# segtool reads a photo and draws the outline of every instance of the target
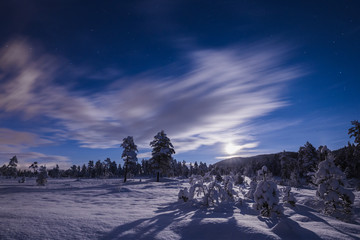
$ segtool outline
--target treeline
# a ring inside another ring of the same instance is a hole
[[[108,158],[103,161],[99,160],[95,162],[91,160],[86,164],[81,165],[72,165],[68,170],[60,169],[58,165],[51,169],[47,169],[48,176],[54,178],[123,178],[125,171],[121,164],[118,164],[109,158]],[[204,175],[209,169],[206,163],[201,162],[189,163],[185,161],[178,161],[175,159],[171,161],[170,170],[163,176],[174,177],[182,177],[187,178],[193,175]],[[35,162],[30,165],[28,169],[17,169],[18,160],[16,156],[10,159],[9,164],[4,164],[0,169],[0,176],[17,178],[15,177],[36,177],[39,173],[39,167],[38,162]],[[155,172],[151,167],[149,160],[142,159],[141,163],[136,163],[129,167],[128,176],[154,176]]]
[[[219,177],[230,174],[230,173],[252,177],[256,176],[258,170],[265,166],[275,176],[281,177],[283,184],[293,186],[307,184],[314,184],[314,176],[318,168],[319,163],[323,161],[330,152],[334,158],[334,162],[345,174],[347,178],[351,178],[360,179],[360,123],[357,121],[352,121],[353,127],[350,128],[348,134],[355,139],[353,144],[348,143],[348,145],[340,149],[331,152],[326,146],[321,146],[316,149],[313,145],[309,142],[299,148],[298,152],[284,152],[276,154],[270,154],[232,161],[232,164],[228,164],[224,161],[208,167],[205,163],[193,163],[188,164],[184,161],[178,161],[171,156],[175,153],[174,147],[164,131],[158,133],[150,144],[152,148],[152,157],[148,160],[143,160],[139,163],[137,157],[137,147],[131,136],[124,138],[121,147],[123,147],[122,159],[124,160],[124,167],[108,158],[103,161],[99,160],[95,162],[91,161],[81,166],[74,165],[66,170],[61,170],[57,164],[53,169],[45,170],[48,176],[55,178],[65,177],[80,178],[111,178],[124,177],[124,183],[127,177],[136,176],[152,176],[156,175],[158,182],[160,176],[181,177],[189,177],[193,175],[204,175],[208,172]],[[33,177],[38,175],[38,163],[34,162],[27,170],[21,170],[17,168],[18,161],[16,156],[10,159],[9,164],[4,164],[0,169],[0,176],[11,177]],[[45,166],[40,167],[44,170]]]

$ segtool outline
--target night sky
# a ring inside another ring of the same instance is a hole
[[[22,167],[36,161],[49,167],[57,163],[63,168],[109,157],[121,164],[122,138],[132,135],[139,149],[139,159],[150,156],[149,143],[157,132],[164,130],[172,141],[177,153],[174,157],[179,160],[213,163],[225,157],[246,156],[284,151],[296,151],[309,140],[315,147],[326,145],[333,151],[353,141],[347,134],[351,120],[360,120],[360,3],[356,1],[184,1],[177,0],[121,1],[0,1],[0,164],[6,163],[16,154]]]

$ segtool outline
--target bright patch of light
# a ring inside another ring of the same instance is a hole
[[[225,152],[230,155],[235,154],[238,150],[239,149],[238,146],[233,145],[232,143],[228,143],[225,147]]]

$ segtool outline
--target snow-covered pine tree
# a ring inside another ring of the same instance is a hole
[[[325,146],[319,146],[318,151],[317,149],[318,157],[319,161],[323,161],[325,160],[327,155],[332,152],[327,148],[326,144]]]
[[[189,169],[188,168],[185,160],[183,160],[182,165],[182,171],[181,169],[182,173],[182,177],[186,177],[186,179],[189,175]]]
[[[126,182],[129,169],[132,165],[136,164],[137,160],[137,147],[134,142],[132,136],[129,136],[123,139],[123,143],[121,145],[124,149],[122,155],[122,157],[124,161],[124,167],[125,171],[124,176],[124,183]]]
[[[207,171],[208,171],[208,167],[207,167],[206,163],[202,163],[200,160],[199,169],[199,175],[204,176]]]
[[[281,176],[281,178],[284,180],[290,179],[291,172],[287,156],[285,150],[280,154]]]
[[[37,168],[38,170],[38,162],[34,161],[36,162],[34,162],[28,167],[31,169],[33,169],[33,174],[35,177],[38,173]]]
[[[170,164],[172,159],[172,154],[176,154],[173,146],[170,140],[166,135],[164,131],[159,132],[155,137],[154,135],[154,139],[150,144],[150,145],[153,149],[152,150],[152,157],[150,160],[151,165],[152,169],[156,172],[157,176],[157,182],[159,182],[160,173],[164,174],[168,172],[170,168]]]
[[[291,187],[290,186],[286,186],[283,190],[284,195],[283,197],[283,201],[285,204],[289,204],[290,206],[294,207],[296,202],[296,199],[291,191]]]
[[[244,178],[239,171],[236,175],[235,173],[234,179],[234,183],[237,185],[243,184],[244,182]]]
[[[351,124],[354,126],[349,129],[348,134],[350,135],[350,139],[352,137],[356,138],[354,140],[354,146],[353,153],[351,158],[353,159],[352,163],[348,165],[352,165],[352,169],[348,169],[348,170],[350,174],[348,175],[354,175],[352,176],[359,179],[360,177],[360,125],[359,121],[355,120],[356,121],[351,121]],[[358,184],[357,188],[360,189],[360,187]]]
[[[256,190],[254,194],[254,198],[255,202],[253,206],[256,210],[260,210],[261,215],[265,217],[271,217],[273,216],[282,214],[283,210],[282,206],[280,205],[279,204],[279,194],[276,183],[267,179],[267,176],[269,173],[266,166],[263,166],[261,170],[258,171],[258,176],[262,177],[263,179],[257,185],[257,186]]]
[[[251,180],[251,182],[249,184],[249,190],[246,192],[245,197],[249,198],[250,199],[254,200],[254,194],[256,190],[257,186],[257,184],[256,177],[252,177]]]
[[[350,136],[350,138],[353,137],[355,138],[354,142],[355,142],[357,146],[360,146],[360,125],[359,121],[355,120],[350,122],[354,126],[349,129],[348,133]]]
[[[45,166],[41,166],[39,172],[39,173],[36,180],[37,184],[37,185],[42,186],[44,186],[47,182],[48,175],[47,170]]]
[[[304,146],[300,147],[298,154],[298,161],[300,172],[300,177],[304,177],[307,183],[311,183],[311,179],[315,172],[319,161],[317,153],[315,148],[311,143],[307,142]]]
[[[16,167],[17,169],[18,160],[16,156],[13,156],[10,160],[8,165],[7,168],[7,176],[16,178],[17,174],[17,170]]]
[[[352,209],[352,205],[354,201],[354,195],[351,190],[345,189],[345,174],[336,166],[334,162],[334,158],[332,154],[328,154],[325,160],[319,163],[318,170],[315,175],[316,183],[318,187],[316,194],[325,204],[324,213],[335,216],[340,218],[345,217],[351,214]]]

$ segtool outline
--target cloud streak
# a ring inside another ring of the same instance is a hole
[[[56,122],[55,134],[61,131],[61,139],[69,139],[78,141],[81,147],[92,148],[107,148],[118,147],[124,137],[132,134],[140,148],[148,148],[148,143],[159,130],[164,129],[173,141],[177,151],[181,153],[196,149],[203,145],[209,146],[219,143],[234,142],[241,150],[252,145],[245,145],[255,141],[251,133],[257,129],[249,126],[252,120],[266,115],[289,104],[283,99],[284,87],[292,80],[304,74],[298,67],[291,67],[284,65],[288,49],[264,44],[215,50],[191,50],[185,56],[189,69],[185,74],[163,77],[151,72],[116,80],[100,92],[89,94],[72,90],[71,86],[58,85],[55,80],[61,69],[61,60],[43,53],[32,50],[28,42],[18,39],[11,42],[7,47],[0,50],[1,87],[0,96],[0,110],[12,114],[19,114],[28,119],[47,118]]]
[[[39,136],[33,133],[16,131],[9,129],[4,128],[0,128],[0,164],[8,163],[9,159],[15,155],[18,157],[19,163],[19,168],[25,168],[29,166],[32,161],[37,161],[41,164],[45,164],[49,167],[55,166],[57,164],[66,167],[70,166],[70,160],[68,157],[55,155],[47,155],[42,153],[34,152],[29,152],[26,150],[32,147],[37,147],[46,145],[53,144],[53,141],[39,137]]]

